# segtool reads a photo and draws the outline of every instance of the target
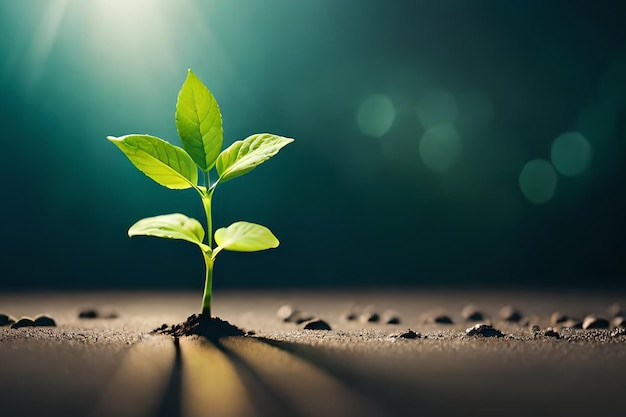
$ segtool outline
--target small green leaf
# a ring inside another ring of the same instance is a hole
[[[221,182],[226,181],[245,174],[275,155],[279,152],[281,148],[294,141],[293,139],[271,134],[254,134],[243,140],[235,142],[218,156],[216,163],[216,168]]]
[[[196,185],[198,181],[198,171],[191,157],[182,149],[154,136],[133,134],[120,137],[109,136],[108,139],[121,149],[129,159],[139,170],[158,183],[171,189],[185,189]]]
[[[261,225],[242,221],[234,223],[227,227],[216,230],[214,237],[218,246],[214,252],[214,257],[221,249],[244,252],[250,252],[279,247],[279,241],[267,227]]]
[[[179,93],[176,108],[176,126],[183,146],[195,162],[204,172],[212,168],[222,147],[223,139],[222,119],[218,103],[206,86],[189,69],[187,77]]]
[[[196,244],[205,252],[209,251],[208,246],[202,243],[205,235],[205,232],[200,222],[195,219],[191,218],[179,213],[161,215],[142,219],[136,222],[128,231],[129,237],[141,235],[183,240]]]

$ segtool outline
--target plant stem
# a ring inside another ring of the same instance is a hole
[[[207,236],[207,243],[210,248],[213,249],[212,244],[213,246],[212,222],[211,205],[212,195],[212,191],[207,190],[206,193],[201,194],[201,198],[202,202],[205,212],[207,223],[206,238]]]
[[[214,261],[212,255],[213,243],[212,220],[212,210],[211,206],[213,191],[210,187],[210,177],[208,171],[204,171],[205,189],[200,195],[205,212],[207,223],[206,238],[207,236],[207,244],[212,251],[206,252],[202,251],[205,263],[206,270],[205,283],[202,305],[202,314],[211,317],[212,278],[213,272],[213,265]]]
[[[206,269],[205,285],[202,304],[202,315],[209,317],[211,317],[211,307],[212,285],[213,265],[214,261],[209,254],[202,251],[205,263]]]

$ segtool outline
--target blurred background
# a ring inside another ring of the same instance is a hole
[[[181,241],[126,237],[127,228],[139,218],[178,211],[205,221],[196,192],[164,189],[139,172],[105,136],[148,132],[180,146],[174,123],[176,96],[190,67],[211,90],[222,108],[226,146],[253,133],[270,132],[297,139],[276,157],[249,174],[219,187],[214,197],[214,224],[221,227],[242,219],[268,225],[282,242],[277,250],[248,254],[223,252],[217,260],[214,283],[217,288],[398,286],[608,288],[624,287],[626,272],[626,27],[623,22],[626,4],[618,1],[430,0],[393,1],[193,0],[11,0],[0,2],[0,75],[2,267],[0,289],[181,288],[202,290],[203,260],[195,246]]]

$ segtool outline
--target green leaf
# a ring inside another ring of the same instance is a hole
[[[216,162],[216,168],[221,182],[226,181],[245,174],[278,153],[281,148],[294,141],[293,139],[266,133],[252,135],[241,141],[236,141],[219,155]]]
[[[214,257],[221,249],[244,252],[250,252],[264,250],[279,247],[279,240],[274,236],[270,230],[264,226],[243,221],[233,223],[229,227],[217,229],[214,236],[218,246],[214,252]]]
[[[183,240],[196,244],[205,252],[210,250],[208,246],[202,243],[205,235],[205,232],[200,222],[195,219],[191,218],[179,213],[161,215],[142,219],[136,222],[128,231],[129,237],[141,235]]]
[[[193,160],[204,172],[212,168],[222,148],[223,136],[222,119],[218,103],[206,86],[189,69],[187,77],[179,93],[176,108],[176,126],[183,146]]]
[[[158,183],[171,189],[185,189],[196,185],[198,181],[198,171],[191,157],[182,149],[154,136],[133,134],[120,137],[109,136],[108,139],[121,149],[129,159],[139,170]]]

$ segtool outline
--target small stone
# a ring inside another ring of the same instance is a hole
[[[610,325],[609,321],[601,317],[591,315],[588,316],[583,319],[582,329],[607,329]]]
[[[329,324],[323,320],[319,319],[313,319],[303,323],[304,325],[303,329],[308,330],[331,330],[331,328]]]
[[[559,312],[554,312],[551,316],[550,321],[552,325],[555,325],[560,324],[566,322],[569,318],[569,317]]]
[[[503,333],[489,325],[485,324],[477,324],[474,326],[466,329],[466,335],[471,336],[494,337],[504,337]]]
[[[276,315],[277,313],[278,318],[285,322],[290,322],[292,317],[299,312],[292,306],[287,304],[282,306],[278,309]]]
[[[409,329],[407,331],[396,333],[391,334],[388,338],[391,339],[413,339],[422,338],[421,334],[415,332]]]
[[[616,328],[610,333],[611,337],[617,337],[626,336],[626,328]]]
[[[383,313],[382,320],[385,324],[400,324],[401,321],[399,315],[392,311],[387,311]]]
[[[544,336],[548,337],[552,337],[558,339],[560,339],[561,336],[560,335],[556,330],[551,327],[548,327],[543,333]]]
[[[428,323],[445,324],[453,324],[453,321],[449,316],[442,312],[436,312],[427,316],[426,322]]]
[[[300,324],[314,319],[314,318],[315,317],[310,314],[302,312],[297,312],[291,319],[290,321],[296,323],[296,324]]]
[[[614,318],[612,322],[613,326],[617,328],[626,328],[626,318],[621,316],[618,316]]]
[[[482,312],[475,306],[470,304],[466,306],[462,309],[461,313],[463,317],[466,321],[480,321],[484,320],[484,316]]]
[[[16,328],[28,327],[32,327],[36,326],[35,322],[30,318],[26,317],[22,317],[16,322],[11,325],[11,328],[17,329]]]
[[[518,322],[523,318],[522,314],[519,310],[514,307],[510,305],[509,305],[502,307],[499,313],[500,316],[503,320],[511,322]]]
[[[16,321],[17,320],[13,317],[5,314],[1,314],[0,312],[0,327],[3,326],[8,326],[14,324]]]
[[[343,314],[342,317],[345,321],[354,321],[358,318],[358,314],[354,312],[350,311]]]
[[[377,322],[381,319],[378,313],[369,311],[371,312],[363,312],[359,317],[359,321],[363,323],[372,323]]]
[[[533,325],[531,328],[532,331],[534,332],[538,332],[540,331],[540,327],[537,325]]]
[[[610,318],[621,316],[623,317],[626,316],[626,311],[622,310],[622,309],[619,303],[614,303],[607,308],[607,313]]]
[[[79,311],[78,316],[81,319],[113,319],[118,317],[118,315],[114,310],[108,309],[84,308]]]
[[[565,328],[578,329],[582,329],[583,327],[583,323],[579,320],[569,318],[566,322],[562,323],[562,327]]]
[[[78,317],[82,319],[94,319],[98,317],[98,312],[94,309],[84,309],[79,312]]]
[[[313,316],[309,314],[301,312],[290,305],[283,305],[277,310],[277,315],[281,320],[285,322],[289,322],[299,324],[313,319]]]
[[[49,316],[45,315],[39,315],[34,319],[34,323],[36,326],[49,327],[56,327],[56,323],[54,319]]]

